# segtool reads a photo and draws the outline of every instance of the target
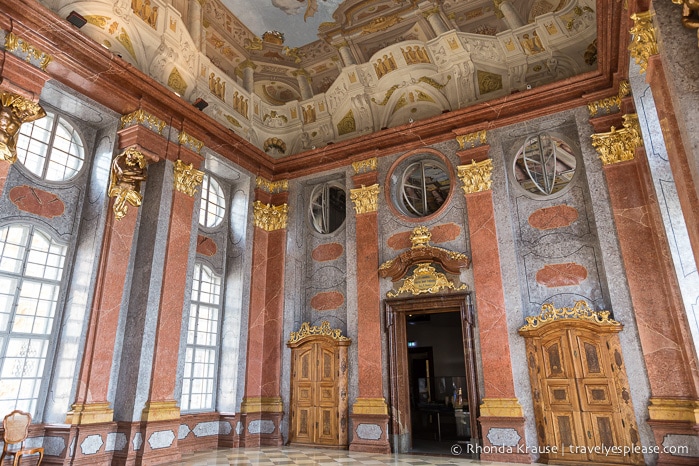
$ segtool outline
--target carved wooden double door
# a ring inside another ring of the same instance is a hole
[[[639,454],[631,454],[623,449],[640,446],[621,350],[617,333],[621,328],[619,324],[602,326],[595,322],[563,319],[535,330],[519,331],[527,337],[527,353],[539,441],[539,448],[551,448],[540,458],[543,462],[561,464],[595,463],[600,464],[643,464],[643,457]]]
[[[349,340],[335,340],[330,337],[312,336],[297,344],[289,344],[292,350],[291,392],[290,403],[291,408],[289,441],[292,443],[331,446],[346,446],[348,442],[347,421],[348,409],[347,386],[347,348]]]

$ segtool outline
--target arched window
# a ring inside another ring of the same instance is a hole
[[[339,184],[333,183],[325,183],[315,187],[311,193],[310,206],[310,217],[312,226],[318,233],[327,234],[334,232],[344,224],[346,213],[346,195],[345,191]]]
[[[46,369],[46,363],[54,330],[54,321],[56,316],[67,247],[56,242],[47,234],[33,226],[12,224],[0,229],[0,413],[7,413],[15,409],[24,410],[36,415],[40,392]]]
[[[198,411],[214,409],[218,361],[219,333],[222,312],[221,295],[222,279],[208,267],[196,262],[194,269],[191,302],[187,335],[181,404],[181,411]]]
[[[76,130],[63,118],[47,111],[46,117],[21,126],[17,146],[18,159],[31,173],[44,180],[61,182],[70,180],[78,174],[84,163],[85,158],[83,143]]]
[[[199,223],[202,227],[209,228],[213,228],[220,225],[225,215],[226,205],[226,201],[225,196],[220,184],[214,179],[208,175],[203,177],[201,203],[199,218]]]

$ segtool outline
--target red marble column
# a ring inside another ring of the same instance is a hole
[[[605,165],[604,169],[622,257],[625,268],[639,336],[651,390],[648,422],[661,449],[668,436],[696,436],[699,429],[699,409],[697,365],[687,318],[684,311],[658,204],[654,194],[650,171],[644,149],[638,147],[632,160]],[[674,456],[661,452],[658,461],[659,465],[697,464],[697,457]]]
[[[281,446],[283,441],[280,428],[283,411],[281,396],[281,357],[283,321],[285,257],[287,229],[287,191],[277,192],[277,183],[260,183],[256,193],[254,219],[253,256],[248,333],[245,394],[241,408],[241,419],[244,429],[240,436],[240,446]]]
[[[489,461],[501,461],[531,463],[529,454],[517,453],[517,447],[526,445],[524,430],[524,419],[522,409],[515,395],[501,268],[492,194],[490,187],[492,167],[487,157],[489,146],[485,145],[459,153],[462,164],[458,169],[464,185],[471,249],[475,296],[484,385],[479,419],[484,449],[481,459]],[[500,444],[491,443],[497,433],[507,435],[507,440]],[[482,184],[472,184],[472,180],[479,180]]]
[[[376,170],[353,176],[354,187],[351,196],[355,204],[356,217],[357,303],[357,339],[359,396],[352,407],[351,417],[353,434],[350,446],[351,451],[391,452],[388,441],[388,410],[384,395],[382,360],[381,298],[378,272],[379,260],[378,229],[378,214],[377,210],[379,190]]]

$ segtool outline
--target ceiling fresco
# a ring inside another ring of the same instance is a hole
[[[262,36],[265,31],[278,31],[284,34],[285,40],[284,44],[290,47],[299,47],[319,39],[317,34],[320,23],[333,21],[332,14],[342,2],[341,0],[222,0],[223,4],[249,28],[255,35]]]

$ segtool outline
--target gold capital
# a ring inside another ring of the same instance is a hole
[[[20,128],[23,123],[34,121],[44,117],[46,114],[43,108],[34,102],[14,93],[6,92],[0,92],[0,159],[13,164],[17,158],[16,147]]]
[[[458,142],[461,149],[465,148],[467,143],[471,148],[475,148],[479,144],[487,144],[487,132],[485,129],[480,131],[464,135],[460,135],[456,137],[457,142]]]
[[[254,201],[253,210],[254,225],[268,232],[283,229],[287,227],[288,217],[288,207],[287,203],[277,206],[269,204],[264,204],[260,201]]]
[[[606,114],[612,113],[612,109],[616,108],[617,113],[621,107],[622,99],[630,94],[631,90],[629,82],[625,80],[620,81],[617,96],[609,97],[592,102],[588,104],[588,108],[591,118],[597,115],[602,108]]]
[[[140,109],[121,117],[121,129],[137,124],[144,126],[162,135],[162,132],[166,125],[165,122],[150,114],[141,109]]]
[[[361,214],[375,212],[378,210],[378,197],[380,190],[379,184],[375,184],[367,187],[362,186],[362,187],[350,190],[350,198],[354,203],[356,214]]]
[[[492,172],[493,168],[491,159],[487,159],[477,163],[475,160],[470,164],[458,166],[458,176],[461,180],[463,184],[462,188],[463,188],[465,194],[471,194],[486,191],[491,189],[492,181]]]
[[[623,128],[618,130],[613,125],[610,132],[591,135],[593,145],[597,151],[604,165],[606,165],[631,160],[634,158],[635,149],[643,145],[638,117],[636,114],[628,114],[623,116]]]
[[[200,186],[203,180],[204,173],[201,171],[193,168],[193,163],[187,164],[178,159],[175,163],[174,167],[175,187],[178,191],[192,197],[195,196],[197,187]]]
[[[135,148],[131,147],[115,157],[112,163],[110,184],[107,196],[115,198],[113,208],[116,220],[122,219],[128,211],[128,207],[127,203],[135,207],[140,206],[142,202],[141,187],[141,182],[147,180],[147,161],[144,155]]]
[[[360,161],[351,163],[355,173],[356,174],[364,173],[377,170],[378,161],[376,157],[371,158]]]
[[[256,179],[256,188],[262,189],[264,191],[270,193],[278,193],[288,191],[289,187],[288,180],[281,180],[273,182],[262,177],[258,176]]]
[[[652,15],[650,11],[633,14],[631,17],[634,23],[630,30],[632,37],[629,47],[630,54],[635,60],[640,67],[640,72],[643,73],[646,71],[649,57],[658,54],[657,42],[655,30],[652,23]]]
[[[178,140],[179,144],[184,146],[199,153],[205,144],[201,141],[188,134],[184,131],[181,131],[178,136]]]
[[[4,44],[5,50],[23,59],[27,62],[39,67],[41,70],[45,71],[52,59],[51,55],[44,52],[38,48],[24,40],[18,37],[14,33],[10,32],[5,36],[5,42]]]

